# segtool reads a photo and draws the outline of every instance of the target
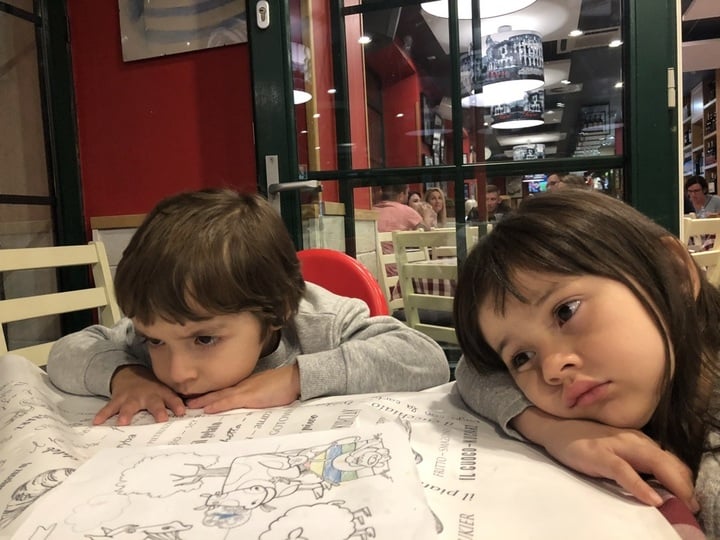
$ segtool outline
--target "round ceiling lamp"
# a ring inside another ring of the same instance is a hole
[[[520,100],[493,106],[491,109],[492,122],[491,127],[494,129],[521,129],[538,126],[544,123],[543,115],[544,111],[544,91],[531,92],[527,94]]]
[[[311,72],[310,65],[310,52],[308,47],[300,43],[291,42],[291,63],[293,78],[293,101],[295,105],[306,103],[312,99],[312,95],[306,91],[306,84],[310,82],[310,76]]]
[[[480,17],[484,19],[508,14],[526,8],[537,0],[479,0]],[[445,18],[449,17],[448,0],[437,0],[439,1],[425,2],[421,4],[423,10],[432,15]],[[458,0],[458,17],[461,19],[472,19],[472,7],[471,0]]]

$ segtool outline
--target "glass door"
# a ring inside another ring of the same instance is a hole
[[[405,186],[430,200],[439,189],[445,201],[438,216],[440,226],[455,226],[460,247],[464,242],[468,211],[481,223],[495,218],[486,201],[497,198],[510,210],[524,199],[552,187],[557,178],[572,174],[590,188],[627,200],[672,229],[677,224],[677,112],[668,99],[669,68],[675,68],[675,8],[672,0],[540,0],[338,1],[291,0],[285,3],[257,2],[250,15],[259,168],[266,182],[299,183],[287,189],[303,188],[282,196],[283,214],[302,245],[326,245],[360,257],[364,244],[361,223],[383,199],[387,186]],[[262,7],[268,9],[268,27],[258,23]]]

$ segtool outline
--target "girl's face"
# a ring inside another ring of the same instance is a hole
[[[657,406],[666,362],[663,337],[640,302],[626,286],[610,279],[594,276],[566,276],[525,271],[518,271],[517,282],[521,292],[529,301],[524,304],[511,295],[507,295],[505,316],[496,313],[492,299],[486,300],[479,308],[479,327],[490,346],[499,354],[515,381],[526,397],[542,410],[559,417],[589,419],[618,427],[639,429],[648,422]]]
[[[436,213],[441,212],[444,206],[444,199],[441,193],[434,191],[430,193],[427,203],[428,201]]]
[[[419,194],[417,193],[412,193],[409,198],[408,203],[410,206],[414,206],[422,200]]]

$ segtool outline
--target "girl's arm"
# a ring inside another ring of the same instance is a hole
[[[688,467],[671,453],[663,450],[651,439],[639,431],[617,428],[588,420],[565,419],[550,415],[536,407],[524,397],[507,372],[499,372],[487,375],[480,374],[462,358],[456,369],[457,387],[466,404],[477,413],[499,424],[507,434],[516,438],[524,438],[543,447],[553,457],[563,464],[577,471],[593,477],[611,479],[644,503],[656,506],[662,502],[658,494],[638,473],[651,474],[667,489],[688,505],[691,510],[697,511],[698,506],[693,493],[692,475]]]

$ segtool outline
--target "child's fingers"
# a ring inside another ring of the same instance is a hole
[[[111,401],[98,411],[93,419],[92,424],[95,425],[100,425],[104,423],[118,412],[117,405]]]
[[[699,505],[695,497],[693,480],[691,470],[678,457],[671,453],[658,448],[649,450],[651,454],[641,463],[632,463],[639,470],[652,474],[661,485],[688,506],[691,511],[695,512],[699,511]],[[640,451],[634,458],[642,458],[645,452]]]

